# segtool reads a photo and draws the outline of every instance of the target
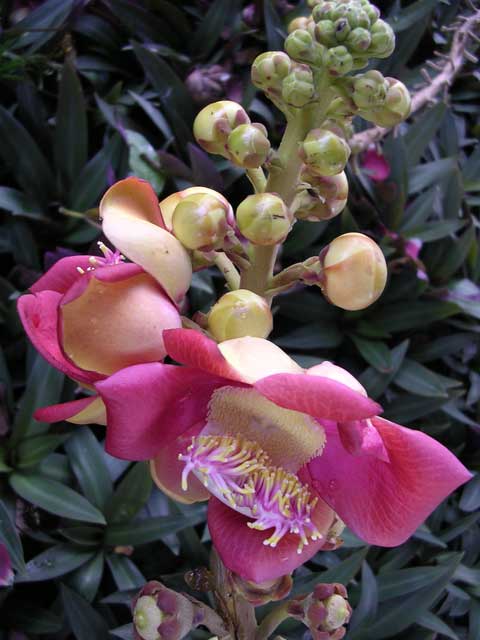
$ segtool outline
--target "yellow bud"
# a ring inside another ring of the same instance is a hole
[[[291,226],[291,220],[288,209],[280,197],[270,193],[259,193],[247,197],[238,207],[236,213],[237,224],[242,235],[253,243],[259,245],[270,246],[282,242],[288,234]]]
[[[301,16],[303,17],[298,17],[292,20],[288,25],[288,32],[289,34],[298,29],[308,29],[309,23],[311,22],[311,18]]]
[[[230,209],[230,217],[232,217],[233,212],[229,203],[221,194],[214,190],[206,187],[198,186],[194,186],[174,193],[163,199],[159,204],[163,220],[166,228],[171,232],[173,227],[172,218],[176,207],[180,202],[182,200],[191,195],[198,194],[208,194],[220,200],[226,208]]]
[[[309,188],[304,193],[300,199],[300,203],[298,208],[295,212],[295,216],[299,219],[314,221],[331,219],[340,213],[346,205],[348,197],[348,181],[344,171],[334,176],[327,176],[309,175],[308,171],[304,171],[301,177],[302,181],[307,184]]]
[[[345,140],[331,131],[324,129],[314,129],[308,133],[304,141],[300,150],[300,155],[310,171],[325,176],[330,176],[338,174],[343,171],[350,156],[350,150],[349,146]]]
[[[194,121],[193,130],[194,136],[199,145],[208,152],[228,156],[226,152],[226,144],[229,135],[234,128],[242,124],[250,124],[250,119],[246,112],[240,104],[232,101],[220,101],[208,105],[200,111]]]
[[[266,161],[270,151],[270,143],[267,136],[267,130],[261,123],[248,124],[242,125],[235,128],[228,137],[227,146],[231,161],[238,166],[249,169],[260,167]]]
[[[324,294],[331,303],[346,310],[360,310],[369,306],[378,299],[385,287],[387,276],[387,268],[384,256],[379,246],[367,236],[359,233],[347,233],[336,238],[324,249],[320,256],[323,269],[321,287]]]
[[[185,247],[191,250],[211,251],[222,247],[232,220],[231,208],[225,205],[225,199],[206,193],[198,193],[186,197],[179,202],[174,211],[172,221],[174,234]]]
[[[271,310],[265,299],[250,291],[241,289],[224,294],[212,308],[208,317],[208,330],[218,342],[247,336],[265,338],[269,335],[273,327],[273,320]]]

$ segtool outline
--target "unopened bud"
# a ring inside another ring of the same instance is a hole
[[[247,197],[238,207],[236,213],[237,224],[242,235],[256,245],[270,246],[282,242],[288,234],[291,226],[291,218],[288,210],[282,199],[277,195],[269,193],[259,193]]]
[[[309,189],[305,191],[300,199],[299,207],[295,212],[295,218],[311,221],[328,220],[336,216],[345,208],[348,197],[348,181],[344,171],[334,176],[320,176],[310,175],[304,172],[302,175],[302,180],[309,185]]]
[[[133,634],[135,640],[180,640],[192,629],[195,613],[193,604],[183,595],[167,588],[159,582],[149,581],[133,601]]]
[[[324,63],[330,75],[337,77],[342,76],[348,73],[353,69],[354,63],[353,58],[346,47],[342,45],[328,49],[324,58]]]
[[[340,173],[345,167],[350,155],[350,148],[344,139],[332,132],[324,129],[313,129],[307,136],[304,141],[300,151],[300,155],[311,172],[325,176],[332,176]]]
[[[354,78],[352,98],[358,108],[363,109],[369,109],[384,105],[389,86],[387,81],[379,71],[371,70]]]
[[[323,45],[327,47],[335,46],[337,42],[336,37],[336,28],[334,23],[330,20],[320,20],[316,25],[314,31],[315,37],[318,43]]]
[[[285,42],[285,49],[291,58],[300,62],[313,62],[318,59],[320,59],[321,53],[317,44],[308,30],[304,29],[297,29],[288,36]]]
[[[226,236],[233,222],[233,214],[230,206],[220,194],[216,195],[209,193],[196,193],[182,199],[175,208],[172,219],[173,233],[186,248],[193,250],[211,251],[222,247]]]
[[[175,209],[182,200],[192,195],[201,194],[208,194],[220,200],[226,208],[230,210],[231,213],[229,215],[231,220],[233,213],[230,204],[221,194],[214,190],[206,187],[196,186],[197,187],[192,187],[173,193],[162,200],[159,204],[164,224],[167,229],[172,232],[172,220]]]
[[[235,586],[235,590],[241,594],[244,599],[255,606],[260,606],[269,602],[283,600],[290,592],[293,585],[293,581],[291,575],[286,575],[276,579],[260,583],[256,583],[245,580],[236,574],[232,574],[232,579]]]
[[[379,107],[360,111],[361,116],[377,125],[385,127],[392,127],[398,124],[407,118],[410,113],[411,107],[411,96],[406,86],[401,82],[394,78],[385,78],[388,87],[384,103]]]
[[[336,20],[334,24],[335,34],[335,38],[337,43],[341,43],[345,41],[349,35],[352,29],[347,19],[345,18],[341,18]]]
[[[253,337],[266,338],[273,329],[273,320],[270,308],[265,299],[249,290],[241,289],[225,293],[212,308],[208,316],[208,329],[217,342],[249,336]]]
[[[271,92],[279,95],[281,94],[282,82],[286,76],[290,73],[292,62],[288,55],[281,51],[271,51],[260,54],[253,62],[251,72],[252,83],[257,87],[267,92]]]
[[[282,82],[282,96],[286,103],[292,106],[300,108],[304,106],[313,98],[314,92],[314,87],[312,71],[307,65],[301,64],[296,64]]]
[[[387,58],[393,53],[395,46],[395,35],[392,29],[388,23],[380,19],[379,19],[370,27],[371,43],[368,52],[369,56],[377,58]]]
[[[232,101],[220,101],[208,105],[200,111],[194,121],[193,130],[194,136],[199,145],[208,152],[221,155],[225,155],[225,147],[228,137],[233,129],[242,124],[250,124],[250,119],[246,112],[240,104]]]
[[[357,53],[365,52],[369,48],[371,41],[371,37],[370,32],[366,29],[361,27],[357,27],[351,31],[346,40],[346,45],[350,51]]]
[[[308,627],[314,637],[324,640],[339,640],[345,636],[346,631],[343,625],[349,622],[352,610],[347,600],[347,593],[344,585],[336,584],[321,584],[316,586],[314,592],[306,596],[300,596],[290,601],[288,605],[288,611],[291,617],[299,620]]]
[[[270,143],[267,136],[267,130],[261,123],[248,124],[242,125],[235,128],[228,137],[227,146],[231,161],[238,166],[246,168],[257,168],[264,164],[268,157],[270,150]]]
[[[345,310],[360,310],[366,308],[378,299],[385,287],[387,276],[387,268],[384,256],[380,248],[372,239],[360,233],[353,232],[341,235],[334,240],[324,249],[320,255],[323,271],[320,286],[326,298],[333,304]]]
[[[289,34],[293,32],[298,29],[308,29],[309,24],[312,20],[308,17],[305,17],[301,16],[303,17],[298,17],[292,20],[288,25],[288,32]]]

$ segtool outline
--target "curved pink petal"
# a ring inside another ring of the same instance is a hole
[[[389,463],[368,455],[352,455],[345,450],[334,428],[327,431],[327,445],[321,455],[309,463],[300,474],[300,478],[313,486],[317,492],[338,514],[357,535],[369,543],[384,546],[395,546],[403,543],[436,507],[444,499],[455,489],[472,476],[452,453],[434,439],[419,431],[406,428],[381,418],[374,418],[372,422],[379,432],[389,456]]]
[[[378,431],[373,425],[370,420],[357,420],[348,422],[338,423],[339,436],[343,446],[351,455],[372,455],[386,462],[389,462],[388,452]]]
[[[209,502],[208,511],[208,525],[213,543],[225,566],[245,579],[258,583],[280,577],[288,574],[315,555],[326,542],[324,537],[304,547],[301,553],[297,553],[299,538],[294,534],[288,534],[281,539],[276,548],[267,547],[262,543],[269,535],[268,531],[258,531],[247,527],[248,518],[225,505],[212,495]],[[334,512],[320,499],[312,516],[318,529],[325,536],[332,524],[334,519]]]
[[[6,587],[11,585],[14,580],[14,576],[9,555],[6,546],[0,542],[0,587]]]
[[[41,422],[52,423],[62,421],[67,421],[76,424],[95,424],[106,425],[106,413],[104,404],[99,396],[91,396],[77,400],[37,409],[34,414],[35,419]]]
[[[66,257],[58,261],[42,276],[30,288],[31,293],[37,293],[41,291],[48,290],[55,291],[59,293],[65,293],[72,285],[76,281],[82,277],[78,269],[85,271],[91,266],[90,262],[91,256],[83,255]]]
[[[112,243],[126,256],[153,276],[161,285],[174,302],[181,302],[190,285],[192,274],[191,262],[187,251],[173,235],[164,229],[157,198],[151,186],[145,181],[134,178],[128,178],[114,184],[104,195],[100,204],[100,215],[103,221],[103,231]]]
[[[66,304],[82,295],[89,283],[93,278],[99,281],[110,283],[115,283],[120,282],[141,274],[145,273],[143,269],[137,265],[132,263],[119,263],[115,265],[101,266],[82,275],[78,274],[78,277],[65,292],[65,294],[62,300],[62,304]]]
[[[61,349],[58,332],[58,308],[63,295],[54,291],[42,291],[33,295],[25,295],[20,297],[17,304],[18,312],[24,328],[29,338],[35,347],[50,364],[75,380],[90,384],[103,378],[101,374],[91,371],[85,371],[77,367],[66,358]]]
[[[195,502],[207,500],[210,496],[209,492],[194,474],[190,474],[188,480],[188,485],[186,491],[182,488],[181,483],[182,473],[186,464],[178,459],[178,455],[185,452],[187,448],[191,443],[192,437],[198,435],[204,426],[202,421],[184,433],[172,443],[162,448],[151,462],[150,467],[152,477],[158,487],[172,499],[182,503],[190,504]]]
[[[163,447],[167,446],[196,423],[206,419],[208,403],[214,390],[227,382],[223,379],[206,375],[202,371],[158,363],[150,363],[127,367],[95,385],[107,408],[107,418],[108,422],[106,448],[111,455],[128,460],[141,460],[153,458]]]
[[[343,422],[371,417],[376,415],[381,411],[381,407],[374,401],[345,385],[330,378],[315,375],[286,373],[269,376],[258,381],[253,385],[260,393],[279,406],[305,413],[319,419],[329,419]]]

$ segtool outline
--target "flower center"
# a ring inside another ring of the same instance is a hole
[[[98,242],[97,244],[104,257],[96,256],[90,256],[89,261],[90,265],[87,269],[88,273],[99,267],[117,265],[126,259],[118,250],[113,251],[106,246],[103,242]],[[82,275],[86,272],[82,267],[77,267],[77,271]]]
[[[257,443],[240,437],[207,435],[202,435],[193,438],[185,454],[180,454],[178,458],[186,464],[182,474],[182,489],[187,490],[189,473],[193,472],[209,491],[228,506],[252,519],[248,524],[250,528],[262,531],[273,529],[273,533],[262,542],[267,546],[275,547],[286,534],[291,533],[299,536],[298,554],[312,540],[316,540],[322,536],[310,518],[318,499],[313,497],[308,488],[300,482],[296,475],[272,464],[269,457]]]

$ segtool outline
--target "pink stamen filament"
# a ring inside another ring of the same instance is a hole
[[[263,541],[266,546],[275,547],[286,534],[293,533],[299,536],[300,540],[297,552],[301,553],[303,547],[309,544],[309,540],[317,540],[322,536],[311,520],[311,514],[317,502],[317,498],[312,497],[308,488],[300,482],[295,475],[271,464],[268,455],[254,442],[230,436],[198,436],[193,439],[185,454],[180,454],[178,459],[186,463],[182,475],[182,490],[188,489],[188,476],[192,471],[212,493],[231,507],[255,520],[246,524],[251,528],[263,531],[274,528],[273,533]]]

